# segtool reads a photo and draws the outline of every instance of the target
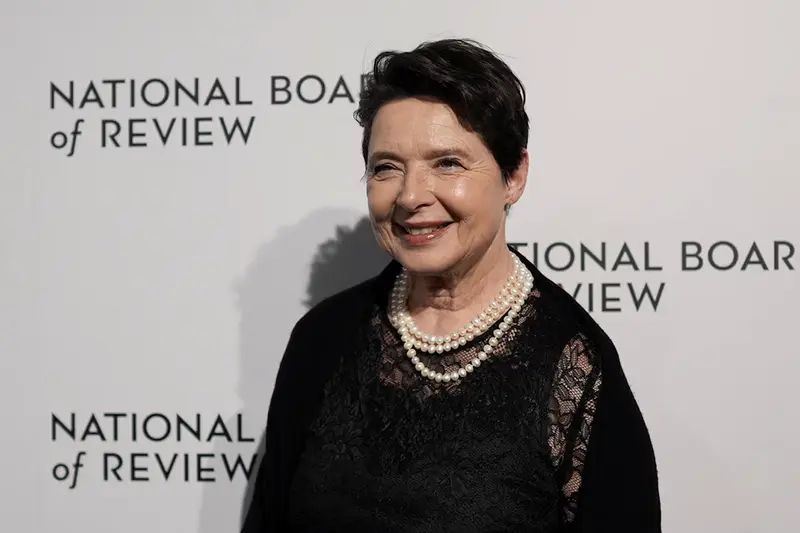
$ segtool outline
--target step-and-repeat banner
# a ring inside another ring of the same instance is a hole
[[[0,346],[3,362],[3,532],[217,533],[238,531],[279,361],[293,323],[320,299],[377,273],[387,258],[377,250],[367,220],[359,128],[353,119],[363,74],[380,50],[411,48],[424,40],[455,36],[475,38],[502,54],[529,90],[531,168],[528,189],[509,217],[508,239],[587,308],[613,338],[653,436],[660,470],[665,531],[685,533],[791,531],[800,523],[797,407],[800,238],[800,62],[800,3],[776,0],[570,1],[195,1],[14,1],[0,6],[0,55],[3,59],[0,173]]]

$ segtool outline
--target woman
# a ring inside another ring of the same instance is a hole
[[[277,376],[267,422],[266,447],[243,532],[348,532],[651,532],[660,531],[660,506],[656,468],[650,437],[610,339],[577,303],[505,242],[507,210],[523,195],[528,169],[528,123],[523,86],[505,63],[477,43],[461,40],[443,40],[422,45],[407,53],[387,52],[377,56],[355,116],[362,126],[368,205],[374,233],[393,261],[375,278],[332,297],[310,310],[294,327]]]

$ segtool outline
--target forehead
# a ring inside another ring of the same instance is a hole
[[[387,103],[378,111],[373,122],[369,146],[369,151],[390,150],[403,153],[420,153],[433,149],[456,148],[464,150],[479,150],[482,144],[478,136],[461,125],[455,112],[447,105],[439,102],[410,98]]]

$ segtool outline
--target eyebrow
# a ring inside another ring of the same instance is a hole
[[[469,153],[461,148],[455,147],[449,147],[447,148],[438,148],[427,151],[424,155],[425,160],[431,160],[451,156],[457,156],[465,159],[469,159]],[[401,161],[403,158],[397,154],[391,151],[380,150],[375,152],[370,155],[369,160],[370,165],[374,164],[377,160],[384,159],[388,159],[397,161]]]

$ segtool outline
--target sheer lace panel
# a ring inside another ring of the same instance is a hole
[[[571,339],[564,349],[558,362],[549,409],[549,441],[553,461],[558,471],[564,503],[562,507],[562,521],[571,522],[575,517],[585,461],[597,400],[602,382],[601,369],[585,338],[580,334]]]

